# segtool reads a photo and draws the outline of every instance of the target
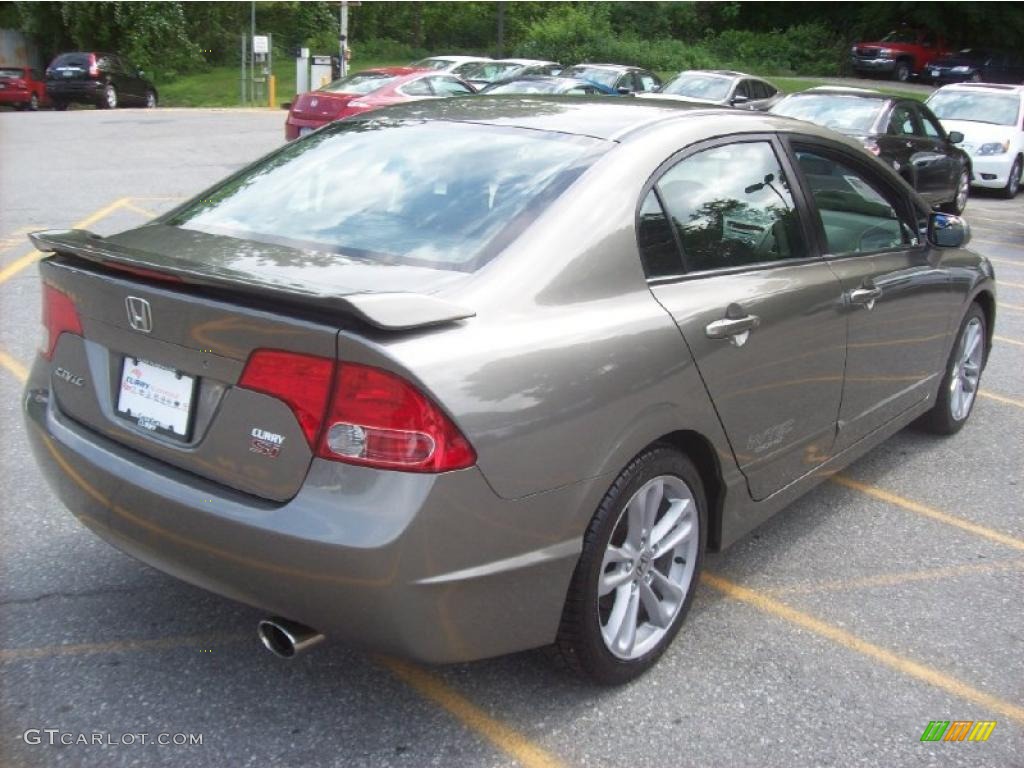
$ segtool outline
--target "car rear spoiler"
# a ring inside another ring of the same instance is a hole
[[[234,292],[277,299],[292,299],[298,304],[351,314],[376,328],[389,331],[398,331],[442,325],[476,316],[474,311],[431,295],[402,292],[357,292],[343,295],[321,293],[309,287],[267,279],[261,280],[259,276],[233,272],[206,270],[191,262],[176,263],[173,259],[118,245],[107,241],[101,236],[86,230],[43,230],[30,234],[29,238],[38,250],[45,253],[68,254],[112,268],[159,280],[171,281],[183,284],[227,289]]]

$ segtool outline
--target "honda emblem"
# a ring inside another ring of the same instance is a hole
[[[151,332],[152,328],[152,318],[150,305],[148,301],[139,297],[129,296],[125,301],[129,324],[132,329],[145,333]]]

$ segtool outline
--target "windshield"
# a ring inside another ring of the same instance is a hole
[[[565,86],[565,83],[553,80],[517,80],[491,87],[486,90],[486,94],[530,94],[553,93],[558,92],[560,88]],[[573,83],[569,83],[570,88]]]
[[[575,66],[563,71],[562,76],[577,78],[596,82],[607,87],[613,87],[621,74],[620,71],[602,68],[591,67],[585,66]]]
[[[913,44],[917,42],[917,37],[915,33],[907,31],[892,31],[881,38],[880,42],[895,43],[904,43]]]
[[[459,123],[366,119],[336,123],[289,145],[221,185],[213,193],[192,202],[168,222],[176,227],[330,253],[367,263],[396,264],[473,271],[508,243],[506,231],[516,234],[553,198],[558,195],[607,144],[595,139],[541,131]]]
[[[870,130],[885,105],[885,100],[833,94],[800,94],[788,97],[771,109],[772,113],[808,121],[845,133],[864,133]]]
[[[661,89],[661,93],[676,95],[712,101],[719,101],[724,99],[728,94],[731,84],[731,80],[727,78],[703,74],[683,73],[672,80]]]
[[[0,78],[19,78],[23,77],[23,71],[19,68],[0,68]]]
[[[366,94],[378,89],[397,79],[396,75],[384,73],[369,73],[365,72],[351,75],[334,81],[318,89],[322,91],[355,94]]]
[[[415,62],[410,66],[414,68],[422,68],[440,70],[445,69],[454,62],[450,60],[438,58],[426,58]]]
[[[1011,126],[1016,125],[1020,101],[1019,96],[960,91],[936,92],[926,103],[939,119],[962,120]]]
[[[468,65],[456,69],[457,73],[466,80],[479,80],[491,82],[507,77],[516,71],[522,69],[522,65],[511,63],[487,62]]]

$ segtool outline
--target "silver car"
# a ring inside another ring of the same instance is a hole
[[[432,662],[466,661],[555,643],[571,666],[601,683],[627,682],[651,666],[674,638],[693,599],[703,554],[729,545],[832,473],[913,421],[943,435],[958,431],[970,415],[993,335],[995,284],[990,262],[966,249],[968,226],[954,216],[931,212],[899,177],[849,141],[810,124],[765,114],[606,99],[484,97],[406,105],[339,122],[283,147],[145,226],[108,237],[73,230],[35,233],[34,244],[52,254],[42,262],[45,338],[24,395],[33,453],[62,500],[88,528],[133,556],[179,578],[266,611],[260,634],[269,648],[288,657],[326,636]]]

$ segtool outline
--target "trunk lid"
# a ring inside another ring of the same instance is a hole
[[[333,119],[339,116],[353,99],[357,98],[359,94],[335,93],[320,91],[315,91],[299,95],[293,103],[292,112],[295,116],[305,119]]]
[[[42,280],[71,299],[80,320],[81,334],[61,333],[53,350],[51,388],[58,413],[155,459],[243,492],[281,503],[293,497],[302,485],[315,452],[294,411],[284,400],[238,385],[252,352],[267,349],[336,360],[339,328],[363,322],[390,331],[436,324],[472,314],[429,296],[407,293],[372,293],[369,284],[382,285],[379,271],[390,267],[326,267],[308,253],[156,225],[107,240],[85,232],[35,233],[36,246],[57,254],[41,263]],[[391,278],[391,287],[418,282],[404,270],[433,271],[402,266]],[[187,260],[201,247],[205,261],[201,264]],[[302,268],[311,269],[311,276],[302,278]],[[313,263],[304,268],[300,256]]]

